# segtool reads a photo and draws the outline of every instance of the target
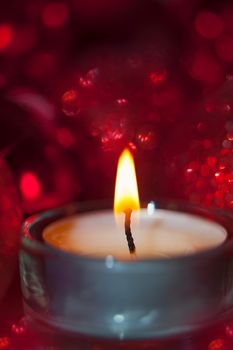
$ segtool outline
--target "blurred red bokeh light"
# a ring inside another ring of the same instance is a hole
[[[13,38],[13,31],[12,27],[8,24],[0,24],[0,50],[3,50],[7,48],[11,42]]]
[[[26,199],[31,200],[36,198],[40,195],[41,189],[41,188],[40,184],[36,176],[31,172],[25,172],[21,177],[20,184],[20,188],[23,195]]]

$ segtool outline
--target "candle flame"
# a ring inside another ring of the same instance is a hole
[[[115,214],[120,212],[124,212],[130,209],[133,210],[139,210],[140,206],[137,183],[135,167],[133,157],[129,150],[125,149],[122,153],[119,158],[117,170],[115,189],[114,210]]]

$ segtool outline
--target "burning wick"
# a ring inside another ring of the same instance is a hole
[[[135,254],[136,250],[135,243],[134,245],[134,240],[132,234],[130,225],[131,219],[131,215],[132,211],[133,210],[129,209],[125,211],[125,233],[128,244],[130,254]]]
[[[118,164],[117,171],[115,190],[114,207],[114,211],[117,217],[119,213],[125,213],[125,233],[127,240],[130,254],[135,256],[136,249],[130,226],[131,222],[131,215],[133,210],[138,211],[140,208],[139,198],[138,191],[134,161],[132,156],[128,149],[125,149],[120,156]]]

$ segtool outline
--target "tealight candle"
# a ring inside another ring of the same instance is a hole
[[[66,332],[109,338],[127,339],[141,339],[158,338],[195,332],[224,317],[226,311],[233,310],[232,260],[232,242],[233,222],[229,214],[215,212],[170,201],[166,203],[154,202],[149,203],[146,208],[140,208],[135,169],[132,155],[126,149],[120,157],[117,174],[114,205],[114,213],[104,206],[81,203],[75,204],[30,218],[25,223],[20,263],[22,289],[26,313],[35,321]]]
[[[122,154],[119,160],[116,182],[114,208],[115,215],[110,211],[106,211],[82,214],[57,221],[46,227],[43,233],[43,237],[46,242],[58,248],[68,252],[97,257],[102,257],[110,256],[122,260],[127,260],[131,258],[123,233],[125,213],[129,208],[132,212],[131,223],[131,230],[133,233],[131,240],[135,250],[137,259],[162,258],[167,258],[179,255],[188,255],[213,248],[221,244],[225,241],[227,234],[225,229],[218,224],[189,214],[180,213],[173,211],[156,209],[154,203],[149,203],[147,209],[139,209],[139,200],[135,169],[133,159],[129,151],[125,150]]]

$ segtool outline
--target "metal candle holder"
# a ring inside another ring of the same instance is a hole
[[[121,339],[132,339],[159,338],[182,335],[201,330],[217,322],[225,319],[232,310],[233,304],[233,217],[228,213],[217,210],[210,211],[197,207],[172,201],[166,202],[156,202],[156,207],[196,214],[218,222],[225,227],[228,233],[228,238],[226,242],[216,248],[188,256],[177,257],[168,259],[153,259],[128,262],[83,256],[68,253],[44,244],[41,237],[42,230],[50,223],[62,217],[77,213],[108,208],[105,204],[87,203],[72,204],[66,207],[50,211],[28,219],[24,225],[20,261],[21,280],[25,312],[36,321],[48,326],[67,332],[92,336]]]

